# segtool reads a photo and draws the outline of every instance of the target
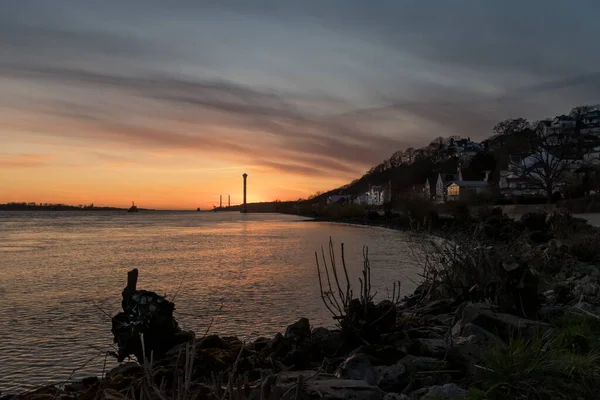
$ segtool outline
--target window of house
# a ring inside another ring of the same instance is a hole
[[[459,194],[459,186],[457,185],[452,185],[448,187],[448,195],[453,196],[458,196]]]

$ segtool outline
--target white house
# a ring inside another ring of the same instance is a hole
[[[593,135],[600,136],[600,110],[594,110],[585,114],[582,119],[583,127],[580,132],[584,134],[589,134]]]
[[[384,204],[387,200],[386,191],[383,187],[379,186],[372,186],[366,194],[367,198],[367,204],[370,205],[380,206]]]
[[[576,120],[569,116],[561,115],[554,118],[551,124],[551,128],[552,132],[550,133],[558,133],[566,131],[575,129],[576,125]]]
[[[542,135],[545,136],[555,133],[552,127],[553,120],[546,119],[540,121],[537,126],[537,132]]]

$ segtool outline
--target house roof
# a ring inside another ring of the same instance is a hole
[[[449,185],[451,184],[455,184],[459,186],[460,187],[470,188],[483,187],[487,187],[488,183],[484,181],[454,181],[449,183]]]
[[[569,116],[565,115],[562,115],[555,117],[555,120],[562,121],[575,121],[575,119]]]
[[[585,119],[590,118],[598,118],[600,115],[600,110],[593,110],[583,115],[584,120]]]

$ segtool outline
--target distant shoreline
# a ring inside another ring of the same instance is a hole
[[[112,211],[127,212],[128,210],[127,208],[105,207],[82,207],[62,205],[50,205],[46,206],[30,205],[22,205],[0,204],[0,211],[75,211]],[[157,210],[139,208],[138,211],[155,211]]]

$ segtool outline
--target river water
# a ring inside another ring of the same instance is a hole
[[[405,295],[414,289],[419,270],[410,253],[405,234],[385,229],[308,221],[295,216],[264,214],[173,212],[129,213],[107,212],[0,212],[0,391],[9,392],[51,382],[63,382],[77,369],[72,378],[102,374],[106,357],[99,355],[111,349],[110,317],[118,312],[128,269],[139,268],[138,287],[175,297],[177,319],[182,327],[203,334],[212,319],[211,333],[238,336],[243,339],[274,335],[302,316],[308,317],[313,325],[333,325],[330,316],[320,300],[314,252],[327,244],[331,235],[335,244],[345,243],[349,274],[357,278],[362,265],[362,245],[369,245],[373,287],[383,299],[394,281],[401,279]],[[116,363],[108,359],[106,369]]]

